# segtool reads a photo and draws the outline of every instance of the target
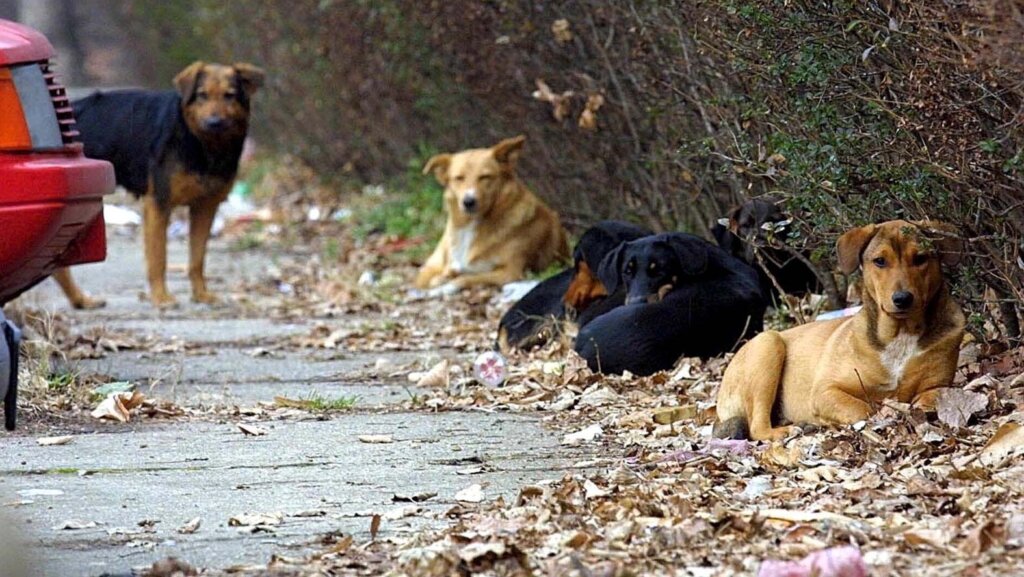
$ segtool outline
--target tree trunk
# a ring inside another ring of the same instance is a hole
[[[64,84],[69,86],[82,85],[86,80],[83,68],[83,50],[77,33],[78,29],[74,11],[74,0],[20,0],[19,9],[19,21],[45,34],[55,49],[55,69]]]

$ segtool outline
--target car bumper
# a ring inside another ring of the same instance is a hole
[[[0,154],[0,234],[4,238],[0,244],[0,304],[10,300],[48,276],[58,267],[104,260],[106,252],[102,197],[114,190],[115,180],[112,166],[108,162],[84,158],[78,150],[50,153]]]

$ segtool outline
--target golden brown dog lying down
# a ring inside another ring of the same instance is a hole
[[[868,418],[876,402],[887,397],[924,406],[934,405],[937,389],[952,384],[965,322],[960,306],[949,297],[940,266],[955,264],[961,253],[959,243],[949,235],[933,236],[944,228],[938,224],[891,221],[850,230],[837,243],[839,265],[845,275],[863,269],[862,310],[852,317],[810,323],[781,332],[765,331],[742,347],[725,371],[717,403],[718,418],[713,435],[722,438],[781,439],[794,432],[792,424],[836,425],[853,423]]]
[[[424,174],[432,172],[445,189],[444,193],[447,222],[443,235],[436,249],[420,270],[415,282],[417,289],[444,287],[452,290],[477,285],[498,285],[522,279],[526,270],[540,271],[556,261],[567,262],[571,256],[566,235],[557,214],[530,192],[517,178],[514,167],[526,137],[519,136],[499,142],[493,148],[468,150],[452,154],[441,154],[430,158],[424,168]]]

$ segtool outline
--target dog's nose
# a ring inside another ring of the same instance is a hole
[[[477,199],[473,196],[465,196],[462,201],[463,206],[466,211],[471,211],[476,208],[477,204]]]
[[[216,131],[223,130],[227,126],[227,122],[223,117],[217,116],[211,116],[206,118],[203,122],[204,129],[212,131]]]
[[[895,307],[900,310],[905,310],[911,307],[915,298],[912,293],[905,291],[896,291],[892,297],[892,301]]]

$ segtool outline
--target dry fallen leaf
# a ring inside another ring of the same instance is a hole
[[[554,93],[548,85],[542,79],[536,79],[537,90],[533,92],[532,97],[540,101],[552,104],[552,114],[555,120],[560,122],[570,114],[571,100],[575,93],[572,91],[566,91],[561,94]]]
[[[950,538],[949,534],[945,531],[936,529],[913,529],[902,532],[904,539],[909,545],[917,547],[930,547],[938,550],[942,550],[948,545]]]
[[[423,502],[437,496],[438,492],[419,492],[421,493],[409,494],[401,494],[397,493],[392,496],[392,501],[397,502]]]
[[[1002,425],[983,448],[978,459],[986,466],[994,466],[1012,456],[1024,453],[1024,427],[1015,422],[1007,422]]]
[[[315,401],[309,400],[293,399],[281,396],[275,396],[274,401],[275,405],[280,407],[301,409],[306,410],[313,408]]]
[[[459,558],[464,562],[471,565],[484,558],[501,558],[505,556],[506,552],[506,545],[500,542],[484,543],[477,542],[471,543],[463,547],[459,552]]]
[[[267,434],[267,431],[261,428],[249,424],[239,423],[236,427],[247,436],[262,436]]]
[[[597,112],[604,104],[604,96],[600,94],[591,94],[588,98],[584,108],[579,118],[578,124],[581,129],[589,131],[597,130],[598,127]]]
[[[560,44],[564,44],[569,42],[573,39],[573,35],[570,29],[570,24],[567,19],[557,19],[552,24],[551,29],[556,41]]]
[[[92,411],[91,416],[98,419],[104,419],[115,420],[121,422],[128,422],[131,417],[131,411],[144,403],[145,397],[137,391],[130,392],[112,393],[103,400],[96,409]]]
[[[479,503],[484,500],[483,487],[479,484],[474,484],[456,493],[454,497],[456,501],[471,503]]]
[[[283,515],[279,513],[254,513],[252,514],[242,514],[230,517],[227,525],[237,527],[264,526],[270,526],[279,525],[282,521]]]
[[[97,522],[93,521],[73,520],[68,520],[55,527],[54,530],[79,530],[83,529],[94,528],[98,526]]]
[[[381,515],[377,514],[373,514],[371,521],[370,530],[371,540],[376,540],[377,535],[381,524]]]
[[[611,494],[612,492],[601,488],[588,478],[584,483],[585,498],[589,500],[590,499],[605,497]]]
[[[670,424],[682,420],[695,418],[697,413],[695,405],[685,405],[676,407],[664,407],[655,410],[652,418],[655,423],[660,424]]]
[[[861,522],[846,516],[825,511],[803,511],[779,509],[768,509],[758,511],[757,515],[764,518],[785,521],[793,523],[818,522],[822,521],[835,523],[850,526],[855,526],[861,524]]]
[[[37,444],[41,446],[50,446],[65,445],[71,442],[75,437],[70,435],[64,435],[66,436],[46,437],[37,438]]]
[[[944,388],[939,395],[936,404],[939,419],[952,427],[957,428],[965,426],[972,415],[985,409],[988,402],[987,394],[969,391],[954,387]]]
[[[417,505],[405,505],[407,506],[398,507],[385,512],[381,518],[391,521],[417,515],[422,512],[423,508]]]
[[[145,577],[189,577],[199,575],[198,571],[189,564],[174,557],[168,557],[168,558],[154,562],[152,566],[142,574]]]
[[[195,517],[177,529],[177,532],[183,534],[192,534],[196,532],[200,527],[201,523],[201,517]]]
[[[610,388],[602,385],[594,385],[583,392],[578,401],[578,407],[598,407],[608,405],[616,402],[620,400],[621,396]]]
[[[960,546],[960,550],[966,555],[971,557],[975,557],[987,551],[994,546],[1002,546],[1007,540],[1008,534],[1006,528],[992,519],[981,523],[975,529],[970,532]]]
[[[575,433],[565,435],[562,441],[562,444],[572,446],[592,441],[602,435],[603,431],[602,427],[598,424],[593,424]]]
[[[448,360],[444,359],[432,367],[431,369],[419,376],[416,382],[417,386],[426,388],[433,387],[448,387],[450,383],[450,364]]]

